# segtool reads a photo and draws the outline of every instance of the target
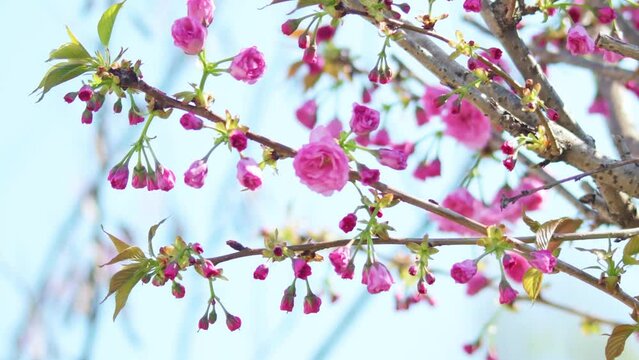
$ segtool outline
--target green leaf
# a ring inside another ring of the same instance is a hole
[[[141,263],[137,263],[124,266],[121,270],[115,273],[112,277],[110,281],[109,289],[108,293],[102,301],[103,302],[111,295],[116,292],[125,285],[128,280],[132,278],[135,274],[141,267]]]
[[[118,253],[120,253],[126,250],[131,247],[133,246],[121,240],[115,236],[105,231],[103,226],[101,226],[103,232],[108,235],[110,239],[113,243]]]
[[[74,43],[65,43],[58,48],[51,51],[49,58],[46,62],[56,59],[63,59],[65,60],[70,59],[87,60],[91,59],[91,56],[82,45]]]
[[[127,280],[117,291],[115,297],[115,308],[113,318],[114,322],[119,313],[125,306],[131,291],[136,284],[143,278],[145,274],[144,271],[137,271],[134,275]]]
[[[537,299],[540,293],[543,275],[538,269],[530,267],[526,272],[523,277],[522,284],[524,289],[528,295],[533,301]]]
[[[140,248],[135,246],[132,246],[120,252],[115,257],[108,262],[104,264],[100,265],[100,267],[114,264],[118,262],[130,259],[144,259],[145,255]]]
[[[617,325],[613,330],[612,334],[610,335],[606,345],[605,352],[606,360],[612,360],[616,358],[621,355],[624,349],[626,341],[631,334],[635,331],[636,327],[633,325]]]
[[[81,75],[89,71],[90,67],[86,64],[84,60],[69,60],[69,61],[56,64],[50,68],[44,76],[37,88],[30,94],[32,94],[41,89],[41,93],[37,102],[41,101],[46,93],[54,87]]]
[[[98,34],[101,42],[104,47],[108,47],[114,24],[116,18],[120,9],[124,4],[127,0],[117,3],[108,8],[103,14],[98,24]]]
[[[162,225],[168,218],[168,217],[161,220],[161,221],[154,225],[149,228],[148,237],[148,242],[149,254],[154,257],[154,254],[152,244],[152,240],[156,233],[156,232],[160,225]]]
[[[531,231],[536,233],[541,225],[539,222],[529,217],[524,210],[523,212],[522,210],[522,218],[524,222],[529,228]]]
[[[631,237],[628,241],[624,247],[623,252],[623,263],[630,265],[634,265],[639,264],[638,260],[634,258],[635,254],[639,253],[639,235],[634,235],[636,236]]]
[[[68,25],[67,27],[66,25],[66,30],[69,37],[72,43],[76,44],[81,45],[81,44],[74,34],[72,32]]]

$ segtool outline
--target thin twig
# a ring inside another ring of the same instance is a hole
[[[634,158],[617,162],[617,163],[603,165],[598,168],[572,176],[552,182],[536,188],[528,190],[522,190],[519,194],[512,197],[502,197],[501,204],[502,209],[522,198],[533,194],[539,191],[550,189],[559,184],[573,180],[573,181],[577,181],[585,177],[605,171],[631,164],[639,163],[639,158]]]

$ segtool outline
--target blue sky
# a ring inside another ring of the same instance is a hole
[[[95,27],[106,2],[71,1],[60,3],[42,1],[0,4],[0,28],[5,35],[0,94],[5,101],[4,129],[0,133],[0,192],[4,245],[0,255],[0,293],[4,295],[0,312],[0,358],[13,358],[16,335],[25,318],[31,298],[44,277],[54,273],[49,297],[42,303],[45,332],[58,346],[57,353],[48,345],[42,358],[78,358],[87,329],[85,318],[86,298],[78,295],[89,292],[77,282],[91,270],[96,257],[104,256],[94,239],[106,242],[97,225],[121,236],[126,228],[136,243],[143,245],[148,227],[166,216],[171,217],[158,233],[156,244],[168,243],[176,233],[204,245],[207,256],[230,252],[223,242],[233,238],[249,246],[260,246],[259,230],[295,224],[302,230],[328,230],[339,236],[337,221],[355,206],[356,193],[352,187],[329,199],[311,192],[297,182],[288,160],[279,164],[279,175],[266,171],[264,188],[255,193],[240,192],[234,172],[237,155],[221,149],[214,153],[205,188],[196,191],[182,184],[181,175],[191,162],[205,154],[213,138],[207,133],[187,133],[179,126],[177,113],[169,120],[155,122],[150,133],[157,136],[155,149],[162,162],[174,170],[180,181],[171,193],[110,189],[96,162],[95,143],[97,124],[104,121],[111,165],[118,161],[141,128],[129,128],[126,116],[106,114],[90,126],[80,124],[81,105],[63,103],[62,95],[79,87],[78,80],[56,88],[38,105],[30,94],[48,67],[44,62],[50,50],[67,40],[63,26],[68,24],[87,48],[95,49],[98,43]],[[99,306],[94,347],[89,358],[194,358],[204,356],[245,359],[389,357],[428,356],[437,359],[466,359],[460,345],[472,339],[497,307],[495,293],[488,290],[473,300],[465,297],[463,288],[441,275],[431,292],[438,302],[434,309],[422,304],[403,314],[393,311],[393,292],[369,297],[358,283],[344,281],[331,274],[328,264],[315,265],[311,284],[319,291],[327,278],[342,297],[336,305],[325,302],[319,315],[301,315],[301,295],[291,315],[277,310],[282,293],[291,280],[289,264],[274,265],[266,282],[255,282],[250,274],[261,261],[252,257],[223,265],[230,282],[217,285],[217,291],[231,311],[244,319],[242,330],[231,334],[221,323],[202,333],[194,331],[207,297],[206,284],[194,276],[186,276],[187,298],[177,301],[170,294],[170,288],[137,287],[117,322],[111,322],[113,300]],[[296,147],[306,142],[308,134],[294,119],[294,109],[313,94],[302,94],[299,83],[286,79],[286,66],[302,55],[294,42],[278,31],[288,9],[286,5],[257,10],[265,1],[220,1],[206,44],[209,59],[230,57],[241,49],[255,44],[265,55],[269,67],[265,77],[252,87],[223,76],[207,84],[217,99],[213,109],[220,114],[228,108],[255,131]],[[128,48],[127,57],[143,59],[144,80],[174,94],[199,79],[196,58],[186,56],[173,46],[169,29],[173,20],[186,14],[183,3],[163,0],[153,4],[131,1],[122,10],[111,43]],[[605,337],[578,335],[578,319],[541,306],[520,305],[520,313],[503,312],[494,342],[502,359],[600,359]],[[553,277],[546,297],[566,304],[579,297],[575,307],[621,321],[629,320],[626,309],[599,293],[561,274]],[[594,93],[591,77],[583,71],[554,68],[550,71],[569,108],[592,134],[603,133],[603,119],[585,114]],[[349,18],[337,39],[338,44],[353,43],[352,52],[361,55],[362,68],[371,66],[382,41],[367,23]],[[464,170],[445,165],[443,177],[423,185],[402,173],[384,173],[385,181],[401,189],[439,200]],[[403,205],[384,213],[401,237],[422,235],[425,214]],[[336,114],[346,120],[352,102],[358,100],[361,87],[357,85],[333,95],[321,95],[327,105],[320,111],[320,122],[328,122]],[[477,254],[477,248],[443,249],[432,266],[444,272],[454,262]],[[445,140],[442,155],[444,164],[464,164],[470,153]],[[485,165],[486,191],[492,191],[506,176],[497,164]],[[430,130],[407,127],[392,128],[392,138],[416,139]],[[539,217],[543,219],[574,213],[558,198]],[[100,205],[78,200],[97,178]],[[566,249],[570,260],[587,267],[589,256]],[[624,358],[636,357],[637,347],[632,340]],[[113,269],[97,269],[97,277],[104,280]],[[452,22],[441,30],[450,35],[460,22]],[[410,113],[393,112],[388,121],[397,121]],[[570,169],[552,168],[558,175],[575,173]],[[257,158],[261,149],[253,145],[248,152]],[[574,78],[586,78],[584,85],[575,88]],[[386,256],[393,256],[395,249],[379,249]],[[610,144],[599,140],[600,147],[610,149]],[[21,354],[24,359],[38,354]],[[378,98],[376,105],[389,100]]]

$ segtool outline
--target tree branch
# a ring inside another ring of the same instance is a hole
[[[613,37],[609,35],[599,33],[595,41],[595,45],[600,48],[608,50],[639,61],[639,46],[632,45]]]

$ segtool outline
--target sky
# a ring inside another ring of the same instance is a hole
[[[148,227],[168,216],[156,239],[156,246],[168,243],[178,233],[189,242],[202,242],[207,256],[231,252],[224,242],[233,238],[252,248],[261,245],[260,230],[294,225],[302,231],[331,231],[336,238],[342,235],[335,224],[355,206],[356,191],[351,187],[329,198],[311,192],[296,180],[289,161],[281,162],[278,173],[266,171],[264,185],[258,193],[242,192],[234,174],[237,155],[220,148],[213,155],[205,187],[197,191],[182,184],[181,175],[192,161],[205,155],[213,138],[207,132],[187,133],[178,125],[178,115],[152,124],[157,156],[179,176],[176,188],[169,193],[110,189],[96,159],[96,133],[101,123],[110,164],[117,163],[141,128],[130,128],[125,115],[113,115],[107,110],[90,127],[80,123],[81,105],[62,102],[62,95],[79,87],[79,79],[52,90],[40,104],[30,94],[50,64],[44,62],[50,50],[67,41],[64,26],[68,25],[88,49],[98,49],[96,23],[109,2],[75,0],[62,2],[3,2],[0,6],[0,29],[5,36],[0,79],[0,98],[5,99],[4,129],[0,132],[0,197],[4,245],[0,255],[0,294],[4,294],[0,311],[0,359],[28,358],[95,359],[129,358],[184,359],[212,356],[238,359],[427,357],[437,359],[472,359],[461,352],[462,344],[472,341],[497,308],[495,291],[485,291],[472,300],[464,295],[465,289],[441,274],[431,292],[437,306],[420,305],[400,314],[394,310],[393,292],[402,290],[398,283],[391,292],[369,296],[360,284],[341,280],[331,273],[329,263],[313,265],[312,287],[319,292],[327,281],[342,297],[332,305],[326,298],[319,314],[302,315],[300,295],[293,313],[285,314],[277,308],[284,289],[291,282],[290,266],[285,263],[273,265],[268,280],[259,283],[250,276],[261,260],[254,257],[231,262],[223,266],[230,281],[215,286],[230,311],[244,319],[242,329],[231,334],[221,322],[198,334],[197,321],[205,309],[207,285],[195,276],[186,276],[187,297],[175,300],[168,287],[136,286],[122,315],[113,323],[111,298],[99,306],[92,334],[85,315],[92,301],[91,290],[79,282],[92,272],[103,284],[114,269],[94,267],[95,262],[104,261],[106,240],[98,225],[121,237],[128,231],[133,242],[144,246]],[[294,108],[315,94],[303,94],[299,81],[286,78],[287,66],[302,56],[294,40],[285,38],[278,29],[290,7],[285,4],[258,10],[266,1],[219,1],[207,41],[209,59],[223,59],[255,44],[265,55],[269,70],[257,84],[249,86],[222,75],[207,84],[217,99],[212,109],[221,114],[227,108],[254,131],[298,148],[307,141],[308,132],[294,120]],[[170,23],[187,12],[182,2],[159,0],[153,6],[141,1],[128,1],[116,23],[111,44],[128,48],[127,58],[143,60],[144,80],[170,93],[180,92],[199,79],[197,62],[172,45]],[[542,306],[522,303],[517,313],[501,310],[491,341],[502,359],[600,359],[606,337],[579,335],[579,319]],[[445,139],[441,155],[445,166],[442,178],[423,184],[402,173],[385,172],[385,182],[424,198],[441,199],[459,179],[471,153]],[[604,119],[586,114],[595,89],[590,74],[558,66],[549,73],[570,110],[591,134],[604,133]],[[559,273],[550,280],[546,297],[566,304],[580,298],[573,306],[618,321],[630,321],[623,307],[594,290]],[[361,56],[362,67],[372,67],[375,55],[383,41],[368,24],[349,18],[345,28],[338,33],[337,44],[352,44],[351,51]],[[347,120],[351,103],[359,100],[362,85],[354,85],[333,93],[319,95],[325,105],[320,112],[320,124],[337,116]],[[423,236],[426,219],[423,213],[402,205],[384,212],[399,237]],[[29,353],[16,354],[16,340],[32,303],[39,308],[43,326],[29,331],[31,341],[41,344]],[[454,262],[479,254],[476,248],[443,249],[432,265],[443,274]],[[400,126],[391,128],[391,138],[415,140],[442,127],[438,123],[426,128]],[[497,163],[483,166],[483,190],[490,193],[507,178]],[[575,214],[554,196],[551,205],[537,215],[542,219]],[[567,259],[583,267],[590,265],[589,255],[566,249]],[[43,279],[53,277],[46,299],[33,299]],[[99,203],[78,199],[96,183]],[[440,30],[450,36],[456,28],[468,26],[452,20]],[[636,341],[631,341],[623,359],[639,356]],[[395,111],[385,121],[399,121],[408,118],[410,112]],[[557,176],[574,174],[574,170],[558,167],[551,169]],[[398,249],[379,249],[381,256],[391,258]],[[252,145],[248,154],[258,157],[261,149]],[[93,345],[86,354],[84,344],[92,335]],[[598,141],[598,146],[610,151],[610,142]],[[487,269],[497,275],[494,260]],[[380,95],[375,104],[391,101]],[[585,79],[583,84],[575,88],[575,79]],[[100,299],[107,293],[103,286],[98,292]],[[637,291],[637,284],[621,284]],[[520,225],[515,233],[527,234]],[[435,83],[424,71],[419,74]]]

